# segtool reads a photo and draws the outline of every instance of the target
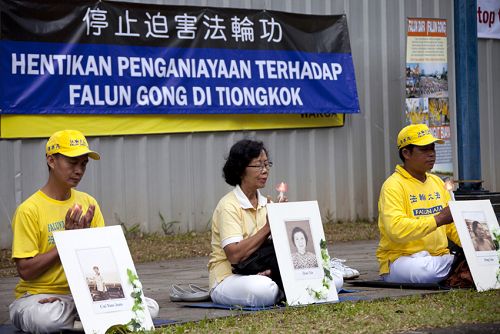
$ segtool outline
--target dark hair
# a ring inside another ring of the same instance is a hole
[[[477,221],[473,221],[472,224],[472,230],[475,234],[476,232],[479,227],[479,222]]]
[[[55,158],[57,158],[62,155],[59,153],[53,153],[55,154],[50,154]],[[51,169],[51,168],[47,162],[47,165],[49,173],[50,173]]]
[[[399,150],[399,156],[403,163],[405,162],[404,155],[403,157],[402,151],[403,149],[407,149],[411,152],[414,150],[412,149],[416,146],[414,144],[410,144],[406,146],[405,146],[400,149]]]
[[[242,177],[247,166],[253,159],[259,157],[259,156],[263,150],[268,156],[268,151],[264,146],[263,142],[246,139],[243,139],[234,144],[231,148],[225,164],[223,168],[223,176],[228,184],[232,186],[240,185]]]
[[[292,240],[295,245],[294,236],[295,234],[300,232],[304,235],[306,243],[307,245],[308,241],[308,238],[306,233],[303,229],[299,227],[295,227],[292,231]]]

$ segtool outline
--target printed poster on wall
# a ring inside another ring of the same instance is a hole
[[[407,124],[426,124],[436,137],[443,139],[446,143],[436,146],[436,161],[433,172],[442,175],[453,175],[453,167],[448,90],[447,34],[447,20],[443,19],[417,18],[408,18],[406,65],[406,97],[404,110]]]
[[[156,5],[133,3],[98,1],[21,1],[1,0],[0,79],[0,113],[10,114],[280,114],[322,112],[345,113],[359,113],[359,107],[347,25],[346,15],[305,15],[263,10]]]
[[[58,0],[52,1],[0,0],[0,106],[1,138],[45,136],[46,131],[71,125],[76,118],[84,123],[104,124],[101,130],[89,129],[94,135],[148,133],[158,133],[338,126],[343,125],[343,114],[360,112],[346,15],[309,15],[254,9],[196,7],[88,0],[73,2]],[[38,134],[26,133],[34,124]],[[41,124],[35,116],[43,116]],[[154,116],[143,121],[143,116]]]
[[[500,0],[477,0],[477,28],[478,38],[493,39],[500,39]]]

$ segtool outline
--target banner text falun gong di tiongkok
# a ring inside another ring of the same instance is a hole
[[[0,83],[0,113],[7,114],[200,114],[230,113],[237,114],[255,113],[358,113],[359,106],[346,19],[345,15],[331,16],[313,16],[260,10],[227,9],[89,1],[70,2],[60,1],[19,1],[1,0]]]

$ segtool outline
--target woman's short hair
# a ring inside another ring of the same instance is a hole
[[[253,159],[259,157],[259,156],[263,150],[268,156],[268,152],[263,143],[264,142],[247,139],[243,139],[235,143],[231,148],[223,169],[223,176],[225,180],[229,185],[234,186],[241,184],[242,177],[246,168]]]
[[[306,233],[303,229],[299,227],[295,227],[292,231],[291,236],[292,236],[292,240],[294,243],[295,245],[295,241],[294,237],[296,233],[301,232],[304,236],[307,245],[308,241],[308,238]]]

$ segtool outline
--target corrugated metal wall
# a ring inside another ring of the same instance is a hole
[[[123,223],[129,226],[139,223],[144,231],[161,231],[160,212],[167,222],[179,221],[173,226],[180,231],[205,230],[218,199],[229,190],[221,176],[221,169],[230,146],[239,139],[248,136],[260,139],[266,143],[275,164],[265,192],[275,196],[274,185],[283,180],[288,181],[290,190],[288,194],[290,200],[318,200],[323,218],[327,214],[336,219],[374,218],[377,214],[377,202],[380,186],[398,161],[394,140],[403,123],[405,48],[405,24],[407,17],[432,17],[448,19],[449,35],[450,108],[454,117],[453,5],[452,1],[414,0],[372,1],[368,0],[334,1],[292,0],[269,1],[158,1],[153,3],[268,9],[310,14],[347,14],[362,114],[347,116],[345,126],[341,128],[284,130],[249,132],[227,132],[90,138],[90,146],[101,153],[103,159],[98,162],[91,161],[79,189],[88,192],[98,199],[108,225]],[[11,234],[9,220],[16,206],[46,182],[47,173],[44,158],[44,140],[0,140],[0,247],[10,246]],[[500,123],[500,84],[500,41],[480,41],[479,51],[482,146],[482,170],[485,187],[492,191],[500,191],[500,172],[496,168],[496,162],[500,160],[500,146],[498,142]]]
[[[500,191],[500,90],[500,40],[486,40],[480,39],[478,47],[479,89],[479,94],[481,146],[481,164],[483,184],[484,188],[493,191]]]

